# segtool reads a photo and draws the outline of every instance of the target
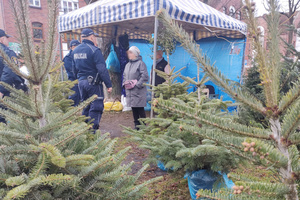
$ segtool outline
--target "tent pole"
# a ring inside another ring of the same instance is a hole
[[[157,46],[157,38],[159,22],[158,20],[157,13],[155,16],[154,33],[154,45],[153,58],[153,62],[152,79],[152,86],[155,86],[155,70],[153,69],[156,69],[156,62]],[[154,110],[152,104],[151,107],[151,113],[150,117],[153,118],[154,116]],[[152,101],[154,98],[154,91],[152,91]]]
[[[61,35],[59,32],[59,44],[60,56],[61,60],[63,60],[62,45]],[[63,67],[62,65],[60,71],[61,69],[61,81],[64,81],[64,78]]]

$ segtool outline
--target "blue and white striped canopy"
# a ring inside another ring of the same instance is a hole
[[[219,35],[237,37],[244,37],[246,34],[247,28],[246,24],[222,13],[198,0],[101,0],[74,11],[61,16],[60,15],[58,27],[60,32],[76,31],[83,28],[90,27],[95,29],[104,37],[115,33],[117,27],[117,32],[124,32],[137,35],[149,34],[153,33],[154,25],[154,18],[157,11],[163,8],[167,10],[171,17],[179,22],[188,31],[192,32],[197,31],[199,38],[208,37],[214,35]]]

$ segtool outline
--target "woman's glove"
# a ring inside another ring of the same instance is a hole
[[[127,80],[129,81],[125,81],[123,85],[125,88],[125,89],[129,90],[134,88],[137,82],[137,80]]]

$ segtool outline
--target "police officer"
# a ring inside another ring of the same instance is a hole
[[[23,91],[27,91],[27,88],[25,84],[25,80],[21,77],[14,73],[10,67],[6,64],[5,64],[4,60],[0,55],[0,74],[1,76],[0,81],[10,85],[17,89],[22,89]],[[7,55],[11,60],[17,64],[18,64],[17,57],[16,53],[7,47],[9,43],[8,38],[12,36],[7,35],[4,30],[0,29],[0,47]],[[11,95],[10,94],[10,93],[6,88],[1,85],[0,86],[0,98]],[[1,117],[0,118],[0,122],[1,122],[5,123],[5,119]],[[3,110],[4,109],[6,108],[1,105],[0,106]]]
[[[9,52],[7,47],[9,44],[8,38],[11,37],[10,35],[6,34],[4,30],[0,29],[0,47],[3,51],[7,53],[8,52]],[[4,67],[5,65],[2,57],[0,55],[0,79],[3,72]]]
[[[67,73],[68,77],[68,80],[73,81],[75,81],[77,78],[74,73],[73,66],[73,50],[81,43],[77,40],[72,40],[70,43],[70,52],[67,54],[63,60],[65,69]],[[73,106],[77,106],[79,104],[80,100],[80,96],[78,86],[78,84],[77,84],[71,89],[75,92],[71,97],[70,95],[69,99],[73,100],[74,103]]]
[[[83,29],[81,35],[83,40],[81,44],[73,51],[74,57],[74,71],[77,76],[79,80],[79,89],[82,101],[87,100],[90,96],[96,95],[99,97],[83,110],[83,115],[90,117],[93,124],[93,129],[95,130],[99,129],[99,125],[101,117],[103,112],[104,106],[103,100],[104,98],[102,81],[106,85],[108,92],[111,93],[112,89],[112,85],[106,65],[101,50],[97,46],[97,40],[96,36],[99,36],[91,29]]]

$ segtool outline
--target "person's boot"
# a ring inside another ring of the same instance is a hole
[[[139,127],[137,127],[141,124],[140,123],[139,121],[134,121],[135,126],[135,130],[139,130]]]

